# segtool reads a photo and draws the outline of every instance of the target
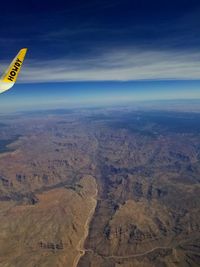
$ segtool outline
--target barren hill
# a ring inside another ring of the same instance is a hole
[[[0,237],[1,252],[0,257],[0,266],[64,266],[123,267],[200,266],[200,220],[199,216],[200,174],[200,115],[196,113],[166,112],[139,112],[121,109],[116,111],[110,110],[87,110],[68,113],[46,113],[40,116],[36,114],[26,114],[2,119],[0,135],[0,218],[1,222]],[[98,195],[95,196],[98,187]]]

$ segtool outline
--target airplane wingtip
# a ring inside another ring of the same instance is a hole
[[[27,52],[28,48],[22,48],[21,50],[20,48],[20,53],[24,53],[25,54]]]
[[[15,83],[17,79],[19,73],[21,69],[25,56],[26,56],[27,48],[22,48],[18,53],[17,55],[13,60],[8,68],[5,72],[0,80],[0,93],[1,93],[10,89]]]

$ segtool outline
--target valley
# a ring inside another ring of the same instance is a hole
[[[0,151],[0,217],[1,221],[0,238],[0,266],[17,267],[29,266],[102,267],[151,267],[200,266],[200,225],[199,221],[200,169],[200,113],[189,113],[170,111],[154,111],[148,112],[123,109],[111,110],[86,110],[61,111],[15,115],[2,119],[0,140],[7,140],[2,143]]]

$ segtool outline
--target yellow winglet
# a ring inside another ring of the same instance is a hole
[[[24,48],[20,50],[16,57],[15,57],[6,71],[3,75],[0,81],[0,93],[5,91],[9,89],[13,86],[17,79],[18,75],[20,71],[27,51],[27,48]]]

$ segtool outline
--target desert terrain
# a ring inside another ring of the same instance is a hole
[[[200,260],[200,159],[200,114],[196,112],[170,111],[140,111],[120,108],[122,109],[95,109],[30,112],[0,116],[0,248],[0,267],[62,266],[67,267],[151,267],[200,266]]]

